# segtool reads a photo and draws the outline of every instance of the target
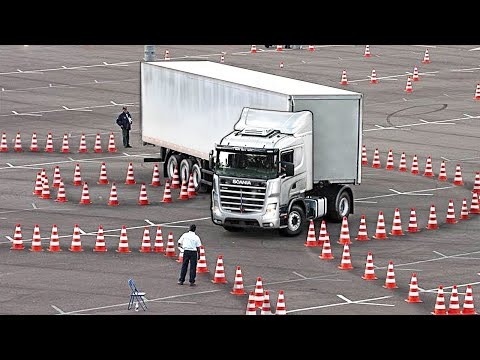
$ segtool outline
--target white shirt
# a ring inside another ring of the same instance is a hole
[[[199,237],[195,232],[189,231],[188,231],[181,236],[178,241],[178,246],[179,248],[183,248],[183,250],[186,250],[197,251],[197,247],[199,247],[202,245]]]

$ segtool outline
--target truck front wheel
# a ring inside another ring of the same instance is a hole
[[[297,205],[293,205],[288,215],[287,222],[287,227],[280,230],[282,235],[291,237],[299,235],[303,230],[306,220],[305,212],[301,207]]]

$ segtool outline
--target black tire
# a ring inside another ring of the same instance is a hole
[[[193,162],[191,159],[184,158],[180,163],[179,168],[179,173],[180,181],[181,183],[185,181],[188,184],[190,173],[192,172]]]
[[[178,172],[179,170],[179,166],[181,162],[182,158],[180,155],[174,154],[170,156],[167,162],[167,176],[171,181],[173,178],[173,176],[175,167],[177,167]]]
[[[342,191],[337,198],[336,194],[332,194],[332,196],[327,198],[328,203],[327,204],[327,217],[331,222],[338,223],[342,222],[344,216],[348,218],[351,212],[351,197],[348,191]]]
[[[293,205],[288,214],[287,227],[279,230],[282,235],[290,237],[297,236],[303,231],[306,223],[306,218],[304,210],[298,205]]]
[[[200,193],[204,193],[208,191],[208,186],[200,182],[200,181],[202,177],[201,167],[199,163],[198,162],[193,164],[192,169],[193,180],[195,189],[196,192]]]

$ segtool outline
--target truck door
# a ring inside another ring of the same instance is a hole
[[[297,185],[298,178],[296,173],[294,177],[285,177],[281,180],[280,203],[282,205],[288,204],[289,200],[299,194],[302,188]],[[280,162],[287,162],[294,163],[294,149],[284,150],[280,155]]]

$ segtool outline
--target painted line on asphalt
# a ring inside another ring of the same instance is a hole
[[[443,187],[439,188],[434,188],[421,190],[417,190],[406,192],[390,194],[379,195],[375,196],[365,197],[357,199],[357,201],[367,200],[385,197],[389,197],[403,195],[425,195],[420,193],[427,191],[433,191],[449,189],[454,188],[453,184],[452,186]]]
[[[58,307],[54,305],[52,305],[50,306],[61,314],[65,314],[65,312]]]
[[[311,307],[297,309],[289,310],[288,309],[287,313],[294,313],[298,312],[314,310],[319,309],[332,307],[339,306],[355,304],[355,305],[360,304],[370,305],[391,306],[396,306],[392,304],[385,304],[367,303],[364,302],[387,299],[393,297],[392,295],[388,296],[385,296],[354,301],[346,299],[344,296],[343,299],[345,299],[345,302],[341,303],[330,304]],[[342,298],[342,295],[336,295],[341,298]]]
[[[453,124],[448,122],[452,122],[465,120],[478,119],[480,118],[480,116],[468,116],[466,117],[457,118],[451,119],[434,121],[430,121],[430,122],[423,120],[420,119],[421,122],[417,123],[408,124],[393,126],[386,127],[379,125],[375,125],[374,124],[375,128],[362,130],[364,132],[376,131],[381,130],[398,130],[402,128],[407,127],[427,125],[432,125],[439,124],[437,125],[445,124],[449,125]]]

